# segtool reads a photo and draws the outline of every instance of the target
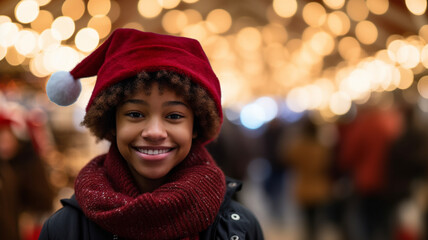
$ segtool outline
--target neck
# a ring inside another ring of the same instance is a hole
[[[129,167],[131,171],[130,171],[141,193],[145,193],[152,192],[165,183],[165,176],[164,178],[156,179],[152,179],[146,178],[137,173],[135,169],[131,166],[128,163],[128,167]]]

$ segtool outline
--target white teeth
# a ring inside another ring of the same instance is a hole
[[[139,149],[140,152],[146,154],[151,155],[155,155],[162,154],[168,152],[168,149]]]

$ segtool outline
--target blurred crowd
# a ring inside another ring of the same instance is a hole
[[[428,193],[428,132],[426,115],[413,104],[407,104],[402,101],[388,106],[372,105],[368,104],[355,106],[353,111],[333,122],[318,122],[308,113],[302,114],[300,118],[291,122],[278,117],[256,130],[250,130],[225,118],[219,138],[206,146],[226,174],[244,182],[244,188],[236,198],[254,212],[262,224],[266,239],[351,240],[413,240],[428,239],[428,217],[427,205]],[[44,95],[10,80],[0,86],[0,239],[36,239],[44,220],[58,208],[59,199],[72,195],[74,178],[82,166],[97,154],[89,149],[106,147],[93,139],[83,131],[70,124],[58,123],[61,119],[70,119],[63,110],[59,117]]]
[[[319,123],[306,113],[297,122],[287,122],[278,117],[262,128],[252,132],[227,121],[219,139],[208,147],[228,175],[246,181],[247,189],[239,196],[239,200],[255,211],[264,226],[268,239],[384,240],[411,240],[428,239],[428,213],[427,209],[428,191],[428,119],[416,104],[410,104],[403,101],[397,101],[393,104],[385,105],[367,104],[355,106],[353,111],[331,123]]]
[[[0,228],[0,239],[15,240],[31,240],[38,239],[39,233],[46,218],[59,208],[60,203],[59,199],[70,196],[73,191],[74,178],[80,168],[84,164],[82,155],[88,156],[88,150],[81,148],[81,144],[86,144],[85,138],[80,138],[82,133],[64,123],[55,123],[55,110],[46,98],[46,94],[40,91],[38,87],[22,81],[22,76],[8,76],[0,80]],[[70,118],[67,114],[62,112],[63,117]]]
[[[46,124],[47,120],[46,114],[40,107],[27,108],[20,102],[23,92],[17,91],[17,86],[12,83],[4,86],[0,95],[0,210],[0,238],[13,240],[18,239],[37,239],[44,216],[51,211],[53,200],[55,196],[55,190],[49,179],[46,161],[52,146],[49,142],[51,138]]]

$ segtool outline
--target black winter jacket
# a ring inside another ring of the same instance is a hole
[[[241,190],[242,184],[238,181],[227,178],[227,191],[219,212],[213,224],[199,234],[200,240],[262,240],[264,239],[261,227],[253,214],[246,208],[231,198],[235,192]],[[70,199],[64,199],[60,201],[64,206],[48,219],[44,224],[38,240],[89,240],[120,239],[118,236],[108,232],[100,227],[85,216],[73,195]]]

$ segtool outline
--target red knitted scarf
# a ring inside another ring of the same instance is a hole
[[[129,239],[198,239],[198,234],[212,224],[218,212],[225,193],[225,177],[205,148],[199,145],[194,145],[186,159],[170,172],[168,182],[151,193],[140,193],[127,165],[114,144],[112,146],[107,154],[99,156],[87,164],[78,174],[75,184],[75,192],[76,198],[85,215],[104,229],[121,237]]]

